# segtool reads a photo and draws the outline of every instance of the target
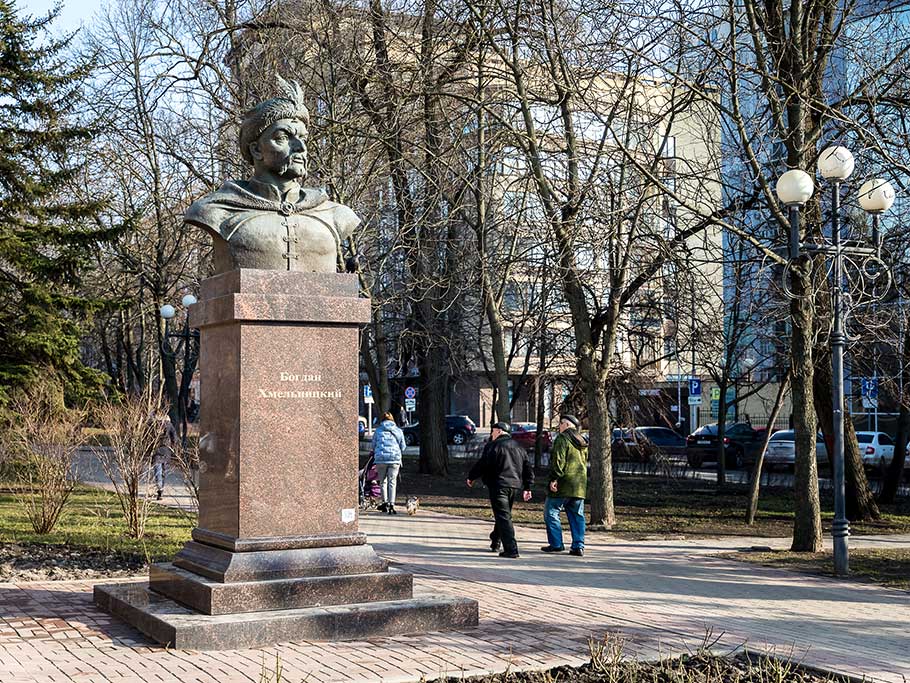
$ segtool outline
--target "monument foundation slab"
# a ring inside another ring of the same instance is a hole
[[[148,584],[96,585],[93,598],[101,608],[127,621],[154,639],[171,647],[209,650],[260,646],[285,640],[329,640],[466,628],[478,624],[477,602],[443,597],[413,597],[411,574],[393,570],[375,552],[358,528],[357,470],[358,466],[359,325],[370,320],[370,301],[360,298],[357,277],[345,274],[240,270],[217,275],[203,283],[201,300],[191,310],[191,322],[199,328],[201,383],[199,525],[172,563],[152,565]]]

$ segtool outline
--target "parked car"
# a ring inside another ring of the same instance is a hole
[[[531,452],[535,449],[535,445],[537,432],[537,424],[530,422],[511,422],[512,432],[510,437]],[[541,440],[542,450],[547,451],[551,448],[552,442],[552,434],[544,428],[541,432]]]
[[[792,468],[795,463],[795,430],[781,430],[771,435],[764,459],[765,465],[770,468],[777,466]],[[816,437],[816,459],[819,467],[828,464],[828,453],[822,436],[819,432]]]
[[[681,436],[669,428],[657,426],[644,426],[626,430],[615,429],[613,433],[612,448],[614,458],[618,461],[653,462],[660,457],[671,459],[678,459],[686,457],[686,440]]]
[[[763,442],[764,433],[754,429],[747,423],[728,424],[724,431],[724,445],[725,463],[727,470],[747,467],[754,463],[756,455]],[[699,428],[686,438],[686,456],[689,466],[697,469],[709,462],[717,463],[718,424],[708,424]]]
[[[876,468],[882,470],[890,464],[894,455],[894,442],[888,434],[882,432],[858,431],[856,434],[863,463],[865,468],[870,469]]]
[[[468,416],[462,415],[445,415],[447,442],[457,445],[463,445],[472,439],[476,434],[476,425]],[[402,428],[405,437],[406,445],[413,446],[419,444],[419,423],[415,423]]]

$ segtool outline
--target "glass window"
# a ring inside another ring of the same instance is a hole
[[[794,441],[794,431],[790,430],[785,430],[774,433],[771,437],[770,441]]]
[[[879,434],[879,443],[882,445],[893,446],[894,444],[893,440],[886,434],[881,433],[883,434]]]
[[[872,443],[874,436],[872,433],[857,433],[858,442],[866,444],[868,443]]]

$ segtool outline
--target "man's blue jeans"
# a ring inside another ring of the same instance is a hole
[[[545,504],[544,515],[549,546],[553,548],[563,548],[563,536],[560,518],[560,511],[565,510],[572,538],[572,549],[584,549],[585,524],[584,505],[584,498],[561,498],[548,495]]]

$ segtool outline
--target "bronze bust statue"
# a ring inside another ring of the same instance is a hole
[[[282,91],[279,96],[260,103],[245,114],[240,131],[241,154],[254,168],[252,179],[244,181],[228,180],[216,191],[194,202],[185,213],[184,222],[205,229],[214,238],[214,265],[216,274],[240,268],[319,272],[336,272],[337,256],[341,242],[350,235],[361,220],[349,207],[330,201],[322,190],[300,187],[300,181],[305,177],[307,160],[306,139],[309,116],[299,84],[277,78]]]

